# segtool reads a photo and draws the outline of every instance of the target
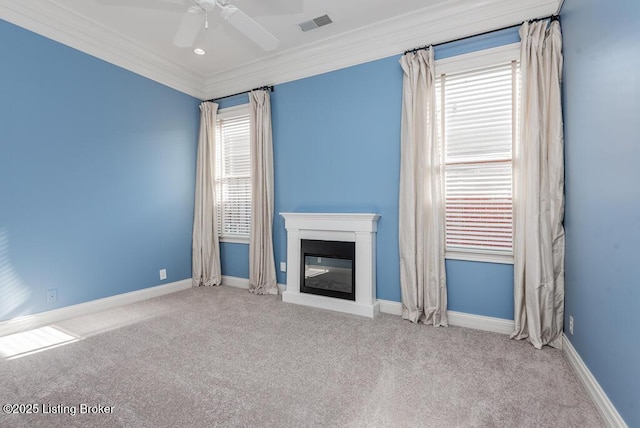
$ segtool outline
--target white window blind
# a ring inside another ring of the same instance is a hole
[[[513,203],[512,180],[512,156],[516,135],[519,65],[514,61],[470,71],[440,75],[436,83],[438,114],[440,122],[440,143],[445,145],[443,150],[446,236],[446,251],[450,253],[477,253],[501,256],[513,256]]]
[[[238,238],[245,239],[249,237],[250,230],[251,210],[250,146],[250,126],[248,109],[244,108],[236,109],[225,115],[224,111],[219,114],[216,126],[216,163],[216,189],[218,209],[219,226],[218,233],[221,238]]]

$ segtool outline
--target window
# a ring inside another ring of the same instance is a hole
[[[437,82],[436,89],[438,119],[440,123],[439,136],[443,149],[446,238],[446,258],[501,262],[513,262],[513,149],[517,135],[517,127],[519,84],[519,64],[517,60],[517,49],[499,48],[488,53],[472,54],[460,59],[450,59],[442,71],[436,63]]]
[[[222,110],[218,113],[216,127],[216,189],[219,224],[218,234],[223,241],[247,242],[250,231],[251,208],[250,141],[250,128],[248,104]]]

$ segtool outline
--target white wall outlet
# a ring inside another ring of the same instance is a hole
[[[47,290],[47,302],[48,304],[52,304],[56,302],[57,300],[57,289],[51,289]]]
[[[280,262],[280,268],[281,272],[286,272],[286,262]]]
[[[322,263],[322,258],[320,257],[317,258],[317,263],[320,264]]]
[[[569,332],[572,336],[574,332],[574,321],[572,316],[569,316]]]
[[[166,269],[162,269],[159,271],[160,279],[161,280],[165,280],[167,277]]]

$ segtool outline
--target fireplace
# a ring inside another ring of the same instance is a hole
[[[282,295],[283,302],[304,305],[370,317],[374,317],[379,311],[379,304],[376,298],[376,238],[378,214],[366,213],[280,213],[285,220],[285,227],[287,231],[287,279],[286,290]]]
[[[301,293],[307,293],[355,301],[355,242],[312,240],[301,239],[300,268],[300,289]]]

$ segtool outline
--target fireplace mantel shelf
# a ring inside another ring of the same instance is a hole
[[[280,213],[285,219],[285,228],[324,230],[377,232],[377,221],[381,216],[377,214],[365,213]]]
[[[287,288],[283,295],[283,302],[294,303],[370,317],[375,317],[379,312],[379,304],[376,298],[376,242],[377,222],[381,215],[369,213],[279,213],[285,220],[285,227],[287,231]],[[355,242],[355,271],[355,301],[304,293],[300,293],[300,262],[301,240],[313,240]]]

